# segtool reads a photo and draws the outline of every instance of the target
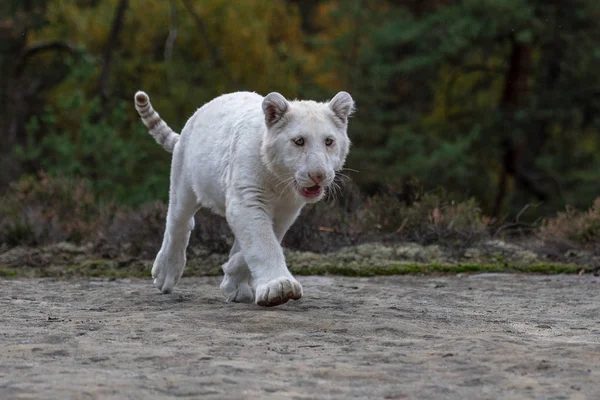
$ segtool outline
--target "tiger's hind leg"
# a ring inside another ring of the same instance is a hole
[[[155,287],[163,293],[170,293],[181,278],[186,262],[186,249],[188,245],[191,231],[194,227],[194,215],[197,209],[197,199],[191,187],[183,180],[181,153],[176,150],[172,161],[170,191],[170,197],[165,231],[161,248],[156,257],[152,270],[152,275]]]

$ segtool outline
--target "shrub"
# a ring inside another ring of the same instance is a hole
[[[376,196],[364,197],[353,184],[340,182],[340,191],[332,194],[326,201],[306,207],[284,238],[284,246],[292,249],[323,252],[371,241],[411,241],[423,244],[435,243],[459,249],[487,236],[490,219],[483,216],[476,202],[471,199],[463,201],[454,200],[444,192],[424,193],[420,185],[412,183],[399,189],[391,187]],[[85,180],[56,177],[42,172],[36,177],[27,177],[12,185],[10,191],[0,198],[0,242],[3,246],[40,245],[66,241],[77,243],[91,243],[96,252],[105,257],[134,257],[153,258],[160,247],[165,225],[167,206],[159,201],[144,204],[136,208],[99,203]],[[190,240],[191,248],[199,244],[210,252],[227,253],[233,243],[233,236],[225,219],[205,209],[196,214],[196,224]]]
[[[561,212],[554,218],[544,220],[539,232],[540,238],[546,242],[565,248],[574,247],[579,247],[588,248],[600,253],[600,196],[595,201],[590,209],[586,211],[581,211],[568,206],[564,212]]]
[[[424,244],[436,243],[444,246],[463,247],[488,236],[489,228],[494,220],[483,215],[475,199],[469,199],[462,201],[454,199],[444,191],[425,193],[422,186],[416,181],[404,183],[401,187],[391,186],[379,194],[368,197],[361,196],[357,188],[352,185],[346,185],[340,198],[329,202],[320,203],[308,208],[292,227],[284,239],[285,246],[303,250],[324,251],[331,250],[341,247],[371,241],[409,241]]]
[[[100,252],[103,256],[114,257],[121,255],[135,257],[153,258],[160,247],[164,230],[167,210],[167,206],[159,201],[142,205],[135,209],[127,206],[115,209],[108,224],[99,232],[95,243],[96,251]]]
[[[98,204],[86,181],[78,179],[73,180],[49,175],[41,171],[37,176],[28,176],[11,185],[8,193],[0,198],[0,242],[6,243],[13,246],[18,244],[33,245],[38,245],[62,241],[67,241],[79,243],[85,240],[94,240],[97,233],[107,221],[108,214]]]
[[[41,171],[37,176],[28,176],[15,183],[11,184],[9,189],[0,199],[0,243],[5,247],[12,247],[20,245],[37,246],[66,241],[77,244],[88,243],[93,244],[95,251],[107,257],[115,257],[119,256],[153,258],[160,247],[164,231],[167,211],[167,206],[162,202],[147,203],[135,208],[128,206],[118,206],[113,203],[100,204],[86,180],[53,176]],[[211,251],[225,253],[231,247],[233,239],[225,219],[215,215],[206,210],[202,210],[196,214],[196,224],[190,243],[201,245]]]
[[[443,190],[425,193],[422,189],[415,191],[413,187],[410,194],[390,187],[387,191],[367,199],[362,213],[366,228],[384,234],[387,240],[397,240],[410,241],[425,244],[435,243],[450,246],[465,246],[488,236],[489,228],[494,220],[484,215],[475,199],[457,200]],[[401,200],[407,196],[410,200]]]

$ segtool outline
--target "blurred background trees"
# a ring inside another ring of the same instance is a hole
[[[350,134],[354,144],[347,167],[361,171],[351,174],[360,189],[373,195],[391,185],[399,189],[399,198],[409,201],[411,184],[417,178],[428,190],[441,187],[458,196],[477,198],[487,214],[514,215],[527,203],[539,204],[537,216],[571,205],[586,208],[600,192],[600,3],[594,0],[537,0],[281,0],[79,0],[3,0],[0,10],[0,191],[24,175],[43,170],[51,174],[81,177],[88,181],[99,198],[134,205],[167,197],[169,156],[148,137],[131,103],[137,89],[148,91],[158,112],[177,132],[200,105],[223,93],[245,89],[263,94],[277,90],[289,98],[327,99],[341,89],[351,92],[359,109],[351,123]]]

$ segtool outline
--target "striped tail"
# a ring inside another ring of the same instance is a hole
[[[149,97],[144,91],[139,91],[134,95],[135,107],[139,114],[143,122],[148,129],[151,136],[168,152],[172,153],[175,146],[178,141],[180,136],[171,129],[153,108],[149,101]]]

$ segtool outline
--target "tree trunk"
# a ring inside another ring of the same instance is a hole
[[[129,0],[120,0],[118,4],[112,24],[110,33],[106,45],[103,58],[102,70],[100,76],[98,86],[98,91],[101,97],[105,100],[110,96],[109,78],[110,78],[112,59],[113,53],[118,43],[118,38],[123,26],[125,12],[128,6]]]
[[[25,131],[25,113],[26,101],[24,103],[22,83],[16,75],[21,71],[17,70],[19,55],[23,53],[27,43],[28,29],[26,23],[22,30],[16,29],[15,25],[11,25],[0,33],[2,51],[7,55],[0,60],[0,132],[3,138],[0,147],[0,190],[20,172],[17,164],[11,154],[13,148],[18,142],[23,140]],[[32,0],[25,0],[14,7],[29,16],[33,11]]]
[[[502,97],[500,105],[501,110],[508,116],[513,114],[519,105],[521,100],[522,94],[526,88],[529,72],[531,60],[531,51],[530,47],[517,42],[514,38],[511,38],[511,53],[509,61],[509,66],[506,72]],[[498,186],[492,212],[492,216],[498,216],[501,212],[506,194],[507,176],[511,175],[517,178],[518,162],[520,156],[518,147],[510,136],[505,136],[502,138],[501,145],[503,153],[502,158],[502,168],[499,175],[498,182]]]

